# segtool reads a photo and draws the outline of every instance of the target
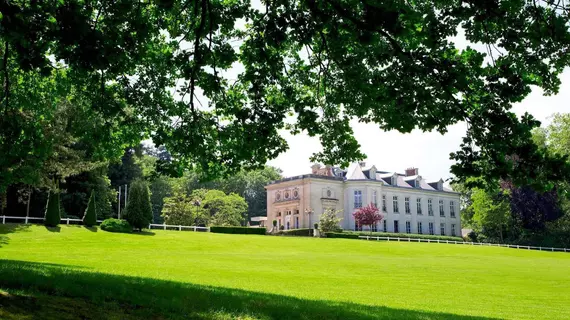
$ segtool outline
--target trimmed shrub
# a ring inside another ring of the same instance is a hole
[[[301,229],[297,229],[281,231],[278,232],[279,235],[292,236],[311,236],[311,230],[307,228],[303,228]]]
[[[345,231],[340,233],[338,232],[331,232],[325,233],[326,237],[331,238],[342,238],[357,239],[361,236],[375,236],[386,237],[403,238],[424,239],[439,240],[460,241],[464,240],[460,237],[443,236],[431,235],[399,233],[393,233],[375,232],[371,233],[367,232],[359,232]]]
[[[94,226],[97,222],[96,207],[95,196],[93,191],[92,190],[89,200],[83,219],[82,219],[85,226],[90,227]]]
[[[110,218],[103,221],[100,226],[102,230],[110,232],[131,233],[133,229],[131,225],[125,220],[112,218]]]
[[[318,223],[315,223],[314,225],[314,229],[318,229]]]
[[[150,196],[148,184],[142,180],[136,180],[131,184],[127,202],[125,218],[134,229],[141,230],[148,227],[153,218],[152,208],[150,200]]]
[[[277,226],[277,220],[273,220],[272,223],[274,228],[275,227]]]
[[[45,221],[45,225],[50,227],[54,227],[58,226],[61,220],[60,209],[60,203],[59,194],[52,192],[50,192],[47,205],[46,204]]]
[[[266,228],[262,228],[240,227],[229,227],[217,226],[213,226],[211,227],[210,228],[210,232],[215,233],[239,234],[254,234],[265,235],[266,233]]]

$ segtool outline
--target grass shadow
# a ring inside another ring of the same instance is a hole
[[[98,232],[98,228],[93,226],[94,227],[91,227],[83,226],[83,228],[92,232]]]
[[[61,232],[61,227],[59,226],[53,227],[45,226],[46,230],[48,230],[50,232],[54,232],[58,233]]]
[[[9,243],[9,238],[8,234],[13,233],[22,232],[26,231],[26,233],[31,225],[29,224],[14,224],[8,223],[10,224],[4,224],[0,225],[0,247]]]
[[[366,320],[381,319],[409,319],[413,320],[458,319],[488,320],[493,318],[478,317],[436,312],[420,311],[333,301],[300,299],[295,297],[220,287],[208,286],[146,278],[123,276],[82,271],[66,266],[8,260],[0,260],[0,288],[19,296],[2,299],[1,303],[4,310],[11,310],[12,314],[33,317],[35,310],[48,320],[51,308],[57,308],[57,316],[62,319],[81,319],[86,317],[81,310],[101,310],[100,318],[120,318],[129,319],[138,315],[144,318],[159,319],[232,319],[236,318],[259,319],[362,319]],[[33,297],[33,302],[21,296]]]
[[[130,234],[145,236],[154,236],[155,234],[154,232],[150,231],[142,230],[144,231],[134,231]]]

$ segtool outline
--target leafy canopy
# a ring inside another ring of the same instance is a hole
[[[99,144],[118,148],[134,138],[151,137],[157,145],[164,145],[172,153],[171,173],[174,165],[196,165],[210,177],[243,168],[259,167],[288,148],[279,131],[283,129],[295,134],[303,131],[320,138],[324,150],[313,155],[312,161],[343,165],[363,157],[348,121],[353,118],[377,124],[381,129],[409,132],[414,129],[445,132],[448,126],[463,120],[470,125],[460,149],[450,157],[458,162],[451,170],[460,180],[470,176],[508,178],[518,184],[542,187],[542,180],[563,180],[570,174],[565,161],[532,144],[530,132],[539,123],[528,114],[519,119],[510,111],[512,104],[526,98],[533,85],[544,89],[546,94],[555,94],[560,87],[559,74],[570,62],[570,34],[567,23],[570,11],[563,1],[468,1],[426,0],[422,1],[288,0],[265,1],[253,8],[248,0],[99,1],[51,1],[13,1],[1,4],[0,32],[4,90],[0,101],[9,116],[0,125],[0,143],[25,142],[5,162],[14,167],[13,159],[32,161],[24,147],[41,139],[40,124],[29,123],[33,116],[52,115],[51,108],[61,98],[50,79],[61,67],[86,106],[112,124],[106,134],[92,137]],[[460,48],[451,40],[462,29],[467,40],[487,49]],[[525,175],[539,163],[545,169],[540,177]],[[8,124],[27,123],[21,132]],[[25,102],[26,97],[43,103]],[[30,88],[28,97],[21,88]],[[16,181],[27,177],[11,177]]]

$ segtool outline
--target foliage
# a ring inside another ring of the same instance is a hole
[[[166,177],[161,175],[152,180],[150,187],[151,195],[151,199],[153,214],[153,221],[158,224],[163,223],[163,219],[161,215],[165,202],[165,198],[172,195],[172,189],[170,179]]]
[[[334,232],[341,228],[340,227],[339,224],[342,219],[343,218],[337,218],[338,214],[342,212],[341,210],[336,211],[333,209],[327,209],[321,214],[319,222],[319,231],[324,234],[324,233],[329,232]]]
[[[567,52],[570,41],[567,10],[556,1],[474,1],[467,3],[451,1],[398,1],[371,4],[354,1],[274,1],[255,7],[248,1],[160,1],[162,2],[104,1],[85,6],[61,1],[8,3],[2,9],[3,104],[8,116],[0,126],[4,152],[11,143],[18,143],[16,150],[3,157],[0,168],[15,168],[11,160],[23,158],[32,165],[17,169],[14,177],[4,169],[0,181],[26,181],[35,164],[27,154],[42,142],[42,124],[28,120],[50,118],[53,104],[67,99],[61,92],[73,92],[84,105],[108,120],[97,125],[110,133],[92,134],[94,143],[116,148],[148,136],[171,153],[171,165],[197,165],[208,177],[237,171],[241,168],[257,168],[284,152],[288,147],[280,132],[305,133],[319,138],[324,150],[313,155],[311,160],[340,165],[363,157],[350,125],[351,118],[378,124],[382,129],[409,132],[414,129],[444,133],[450,125],[463,121],[470,125],[460,150],[453,154],[453,172],[460,180],[472,176],[512,180],[515,184],[548,189],[542,182],[568,178],[568,164],[534,145],[529,132],[539,123],[527,114],[520,119],[509,109],[528,95],[534,85],[543,89],[547,95],[559,92],[559,75],[570,62]],[[463,48],[450,40],[461,32],[469,42],[484,46]],[[536,165],[546,168],[541,176],[529,178],[527,174]],[[37,152],[41,160],[52,151],[42,145]],[[69,81],[53,81],[54,73],[63,73]],[[516,154],[524,160],[515,165],[507,158]],[[58,89],[63,82],[76,91]],[[237,75],[227,71],[238,65]]]
[[[373,204],[357,209],[353,214],[356,223],[360,226],[370,226],[370,229],[372,229],[372,226],[377,224],[383,219],[383,215],[379,213],[379,209]]]
[[[219,233],[240,234],[252,234],[265,235],[266,233],[266,228],[259,228],[243,227],[239,227],[231,226],[233,227],[225,226],[211,226],[210,228],[210,232],[215,233]]]
[[[206,214],[201,206],[201,203],[203,199],[199,192],[195,192],[189,196],[182,192],[177,191],[170,197],[164,198],[164,205],[162,209],[162,218],[164,219],[164,223],[171,225],[180,225],[193,226],[208,225],[209,218]]]
[[[231,193],[227,195],[222,191],[216,190],[208,190],[205,194],[200,207],[206,212],[209,219],[209,224],[216,226],[238,226],[243,223],[245,214],[247,213],[247,204],[244,199],[235,193]]]
[[[100,228],[105,231],[111,232],[126,233],[130,233],[133,231],[133,227],[130,225],[128,221],[120,219],[111,218],[107,219],[106,219],[101,223]]]
[[[111,188],[110,181],[106,175],[107,170],[104,166],[103,168],[98,169],[76,175],[66,178],[64,183],[61,184],[63,190],[61,200],[63,206],[67,212],[79,214],[84,211],[88,203],[90,194],[93,192],[97,195],[95,199],[97,218],[104,219],[112,216],[112,203],[116,202],[116,194]]]
[[[274,219],[272,222],[273,227],[276,227],[277,225],[277,220]]]
[[[91,191],[91,195],[83,218],[83,224],[89,227],[95,226],[97,222],[96,205],[95,193]]]
[[[148,227],[153,218],[148,185],[144,180],[134,180],[130,186],[128,195],[128,199],[125,212],[125,218],[133,228],[140,230]]]
[[[497,239],[494,241],[500,243],[505,243],[505,237],[513,223],[511,216],[510,208],[508,199],[499,193],[493,194],[487,191],[480,189],[475,189],[473,192],[472,199],[473,203],[472,205],[474,214],[473,217],[473,228],[476,232],[485,234],[489,238]]]
[[[296,229],[279,231],[278,233],[279,235],[292,236],[311,236],[311,229],[307,228],[299,228],[301,229]]]
[[[342,231],[344,232],[328,232],[324,234],[328,238],[338,238],[357,239],[361,236],[374,236],[385,237],[402,238],[421,239],[440,240],[447,241],[445,240],[454,241],[462,241],[464,240],[460,237],[445,236],[431,235],[418,234],[396,233],[374,232],[371,233],[367,232]]]
[[[567,253],[545,252],[492,247],[418,243],[345,240],[341,239],[314,239],[302,237],[268,237],[155,230],[153,236],[117,234],[91,231],[71,226],[63,226],[56,236],[41,226],[29,225],[20,231],[8,233],[10,240],[1,247],[0,286],[10,294],[3,302],[1,311],[4,318],[49,318],[45,312],[50,311],[53,319],[78,318],[79,314],[92,319],[95,311],[104,318],[127,320],[154,317],[173,319],[203,318],[210,319],[319,319],[368,320],[411,319],[474,320],[510,318],[515,319],[558,320],[567,319],[570,314],[570,288],[564,284],[570,282],[570,260]],[[466,290],[457,290],[457,283],[477,283]],[[430,311],[419,311],[426,303],[426,296],[432,300]],[[542,297],[541,302],[530,307],[527,299]],[[11,225],[0,225],[0,234],[6,234]],[[15,308],[15,317],[4,315]],[[391,278],[377,276],[380,270]],[[501,292],[490,298],[489,292]],[[112,303],[108,304],[108,297],[113,297]],[[545,274],[536,270],[549,270]],[[335,281],[322,281],[323,277]]]
[[[314,225],[314,229],[318,229],[318,223],[315,223]]]
[[[45,225],[50,227],[54,227],[58,226],[61,220],[60,209],[60,204],[59,193],[52,191],[50,193],[48,201],[46,206],[45,217]]]

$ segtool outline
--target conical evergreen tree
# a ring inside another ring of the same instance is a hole
[[[135,229],[141,230],[147,227],[152,220],[152,211],[149,188],[146,182],[142,180],[135,180],[130,186],[129,190],[130,192],[128,198],[126,209],[126,219],[131,225]]]
[[[50,192],[48,202],[46,206],[45,219],[45,226],[55,227],[59,225],[61,219],[60,212],[60,203],[59,194],[55,192]]]
[[[89,200],[88,205],[83,218],[83,222],[85,226],[90,227],[95,226],[97,221],[95,195],[93,191],[92,190]]]

